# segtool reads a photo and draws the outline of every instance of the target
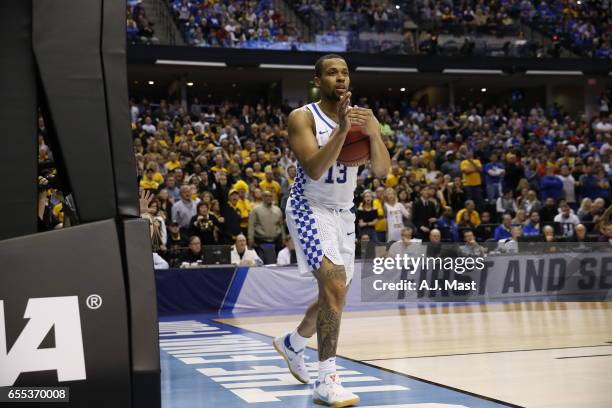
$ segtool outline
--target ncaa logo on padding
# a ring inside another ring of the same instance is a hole
[[[29,299],[24,315],[29,321],[9,351],[7,345],[4,306],[4,302],[0,299],[0,386],[12,386],[21,373],[52,370],[57,370],[58,382],[82,380],[86,378],[83,342],[78,301],[78,296],[35,298]],[[51,329],[54,328],[55,338],[55,348],[37,349]]]

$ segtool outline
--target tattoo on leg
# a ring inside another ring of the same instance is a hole
[[[334,280],[340,280],[344,282],[346,282],[346,274],[344,266],[340,265],[332,265],[328,270],[323,273],[325,277],[325,279]]]
[[[319,312],[317,318],[317,336],[319,360],[323,361],[331,357],[336,355],[337,344],[339,332],[341,312],[336,311],[333,307],[326,302],[321,302],[319,309]]]

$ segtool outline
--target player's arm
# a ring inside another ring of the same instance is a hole
[[[291,149],[295,155],[306,174],[313,180],[317,180],[325,174],[332,165],[336,162],[345,140],[350,126],[347,109],[350,96],[350,92],[347,92],[342,98],[339,104],[338,113],[340,123],[333,131],[327,144],[321,148],[318,146],[316,137],[313,132],[312,118],[308,112],[304,109],[299,109],[292,111],[288,118],[288,138]]]
[[[369,109],[356,107],[350,110],[354,116],[361,115],[365,117],[366,124],[364,127],[364,132],[370,136],[370,156],[372,172],[375,177],[385,177],[389,174],[391,166],[391,159],[387,148],[382,138],[379,122],[374,115],[371,109]]]

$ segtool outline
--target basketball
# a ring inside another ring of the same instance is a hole
[[[337,160],[338,162],[347,166],[358,166],[366,163],[370,158],[370,140],[368,135],[363,132],[361,126],[352,126],[347,135],[343,146]]]

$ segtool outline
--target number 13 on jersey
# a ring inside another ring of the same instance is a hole
[[[335,182],[341,184],[347,182],[347,168],[344,164],[337,163],[329,168],[325,182],[333,184]],[[335,179],[333,178],[335,173],[337,175]]]

